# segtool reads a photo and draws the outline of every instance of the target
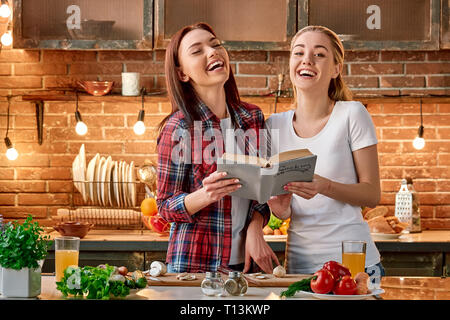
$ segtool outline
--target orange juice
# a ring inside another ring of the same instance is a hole
[[[73,265],[78,266],[79,251],[77,250],[56,250],[55,253],[55,270],[56,276],[55,274],[56,280],[57,282],[61,280],[63,278],[64,274],[64,270],[69,266]]]
[[[351,252],[344,252],[342,255],[342,264],[347,267],[350,271],[353,279],[355,277],[357,273],[362,272],[364,272],[365,268],[365,253]]]

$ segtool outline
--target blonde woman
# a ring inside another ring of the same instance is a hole
[[[324,263],[330,260],[341,261],[341,240],[362,240],[367,243],[366,270],[373,282],[380,280],[385,271],[380,262],[380,255],[371,237],[369,228],[361,214],[361,206],[375,207],[380,199],[380,188],[376,132],[370,116],[365,107],[360,102],[352,101],[352,96],[342,77],[344,58],[344,48],[339,38],[333,31],[321,26],[308,26],[299,31],[292,40],[289,64],[290,78],[294,88],[294,109],[286,112],[272,115],[266,122],[267,129],[278,129],[279,137],[272,137],[272,154],[295,149],[306,148],[318,156],[313,182],[293,182],[286,185],[287,194],[272,198],[267,202],[275,215],[283,219],[291,218],[287,247],[287,268],[289,273],[312,273],[321,268]]]

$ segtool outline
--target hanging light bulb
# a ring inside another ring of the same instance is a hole
[[[425,145],[425,141],[423,137],[423,133],[424,129],[423,126],[420,126],[418,131],[418,135],[413,141],[413,147],[418,150],[419,150],[423,149]]]
[[[139,113],[137,122],[135,124],[133,128],[135,134],[140,135],[144,134],[146,129],[145,127],[144,120],[145,115],[144,106],[144,102],[145,88],[143,88],[141,89],[142,101],[142,108]]]
[[[1,37],[1,41],[2,45],[6,46],[10,46],[11,45],[13,41],[11,33],[11,31],[6,31]]]
[[[82,121],[80,112],[77,110],[75,113],[75,118],[77,123],[75,129],[76,133],[79,135],[84,135],[87,133],[88,129],[85,123]]]
[[[144,134],[146,129],[143,120],[144,120],[145,112],[144,110],[140,110],[138,117],[138,120],[135,124],[133,128],[135,134],[140,135]]]
[[[11,12],[11,10],[9,6],[7,1],[2,1],[1,0],[2,4],[0,7],[0,17],[7,18],[10,16]]]
[[[419,127],[418,131],[418,135],[413,141],[413,147],[418,150],[419,150],[423,149],[425,145],[425,141],[423,137],[424,129],[423,125],[422,106],[422,100],[420,100],[420,112],[421,124]]]
[[[10,112],[11,96],[8,96],[7,99],[8,103],[7,108],[7,125],[6,134],[4,139],[6,147],[7,147],[6,156],[9,160],[16,160],[18,156],[18,152],[17,151],[13,146],[8,136],[9,130],[9,122]]]
[[[9,160],[16,160],[18,157],[18,153],[16,149],[13,146],[9,138],[8,137],[4,137],[6,138],[4,139],[6,147],[7,147],[6,156]]]
[[[75,130],[78,135],[84,135],[87,133],[88,129],[86,125],[82,120],[80,112],[78,110],[78,92],[76,89],[76,108],[75,115],[76,125]]]

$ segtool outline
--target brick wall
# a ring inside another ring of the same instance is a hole
[[[155,160],[156,125],[171,109],[165,97],[151,97],[146,99],[146,134],[137,137],[131,130],[140,108],[140,98],[110,98],[79,102],[79,108],[90,131],[85,137],[77,136],[74,130],[75,102],[54,101],[45,103],[43,145],[38,145],[34,104],[22,100],[19,95],[42,89],[51,90],[75,86],[76,80],[116,80],[114,92],[120,92],[120,74],[124,64],[128,71],[140,71],[143,85],[150,92],[164,91],[164,51],[145,52],[113,51],[83,51],[21,50],[1,49],[0,54],[0,136],[3,140],[6,127],[6,95],[17,95],[12,100],[9,136],[21,156],[13,162],[6,159],[4,142],[0,148],[0,212],[8,219],[23,219],[29,212],[48,225],[57,208],[68,206],[72,198],[71,164],[81,144],[85,143],[88,162],[98,151],[102,155],[111,155],[114,160],[135,161],[138,166],[147,158]],[[412,143],[420,123],[418,98],[401,103],[388,100],[367,103],[377,129],[382,183],[382,204],[388,206],[392,214],[395,196],[402,178],[408,175],[413,177],[420,197],[424,229],[450,229],[450,104],[448,98],[423,104],[426,146],[422,151],[413,150]],[[364,95],[380,93],[390,95],[422,93],[448,96],[450,87],[450,50],[425,52],[347,52],[347,62],[344,69],[347,82],[355,93]],[[241,95],[265,95],[277,89],[277,75],[280,71],[287,75],[288,52],[244,52],[229,52]],[[260,105],[267,118],[274,110],[273,97],[248,97],[244,100]],[[289,108],[289,98],[283,98],[278,106],[279,112]],[[290,85],[286,75],[283,88],[288,89]]]

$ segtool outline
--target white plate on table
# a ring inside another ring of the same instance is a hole
[[[115,198],[114,194],[113,183],[112,184],[113,179],[113,175],[114,163],[115,163],[111,158],[110,165],[106,173],[106,184],[105,182],[106,191],[108,198],[108,202],[110,206],[114,206],[114,198]]]
[[[397,239],[403,234],[401,233],[391,234],[383,233],[371,233],[372,239],[375,240],[392,240]]]
[[[96,168],[98,164],[100,157],[99,153],[97,153],[91,160],[88,165],[86,175],[86,180],[88,181],[87,186],[89,196],[93,204],[95,204],[96,200],[96,187],[93,181],[95,181],[95,176]]]
[[[78,182],[75,181],[79,181],[78,169],[79,165],[78,166],[79,160],[79,155],[77,155],[74,160],[72,164],[72,171],[73,181],[75,186],[77,190],[81,193],[81,188]]]
[[[104,165],[102,169],[101,184],[101,191],[102,201],[104,206],[108,206],[110,201],[109,196],[110,175],[112,160],[111,156],[108,156]]]
[[[121,192],[122,206],[125,207],[127,206],[126,196],[127,190],[125,180],[125,173],[126,165],[125,161],[122,161],[121,164],[120,180],[121,182]]]
[[[104,167],[106,161],[105,157],[102,156],[100,159],[99,163],[96,170],[96,181],[95,183],[97,191],[97,202],[99,205],[103,205],[102,198],[102,192],[101,187],[102,183],[101,182],[101,178],[103,169],[103,165]]]
[[[120,206],[119,185],[118,173],[119,171],[119,165],[120,165],[119,161],[114,161],[114,163],[112,173],[112,179],[111,184],[112,182],[112,188],[114,192],[114,205],[117,205],[119,208]]]
[[[122,177],[123,165],[122,166],[123,161],[118,161],[118,169],[117,184],[119,196],[119,206],[122,207],[124,206],[123,191],[122,181]]]
[[[136,187],[135,183],[136,181],[136,177],[135,170],[134,161],[131,161],[129,169],[129,186],[128,186],[130,197],[131,203],[130,203],[134,208],[136,205]]]
[[[370,294],[360,295],[344,295],[324,294],[320,294],[312,292],[300,291],[296,292],[294,297],[301,298],[313,298],[325,300],[363,300],[368,299],[377,295],[383,294],[385,292],[384,289],[374,289]]]
[[[85,146],[83,143],[80,148],[79,155],[78,168],[78,172],[81,190],[81,192],[83,199],[83,203],[87,203],[88,198],[88,194],[86,188],[86,161],[85,150]]]

